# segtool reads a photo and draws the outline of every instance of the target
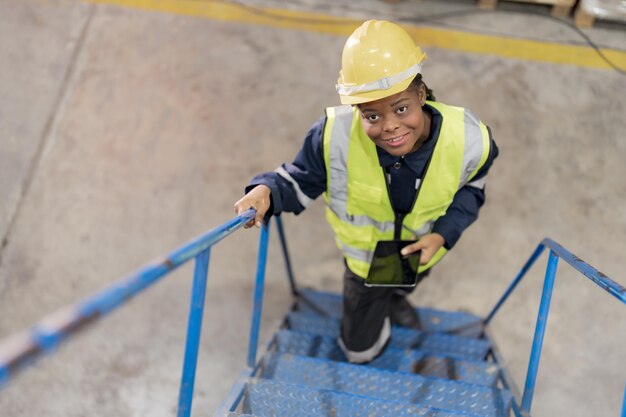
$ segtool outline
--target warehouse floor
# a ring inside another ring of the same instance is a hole
[[[608,68],[589,48],[572,48],[585,42],[576,31],[549,18],[549,7],[504,3],[494,12],[480,12],[473,1],[406,1],[394,4],[377,1],[247,1],[243,3],[194,0],[101,1],[85,3],[68,0],[0,0],[0,268],[0,339],[27,327],[46,315],[92,293],[234,215],[232,206],[251,177],[294,157],[310,124],[339,99],[334,91],[343,43],[356,24],[329,22],[329,15],[358,20],[374,17],[400,20],[421,35],[428,57],[423,77],[441,102],[468,107],[491,127],[501,152],[488,179],[487,202],[478,221],[411,297],[416,304],[486,314],[542,238],[549,236],[620,283],[625,284],[626,205],[626,76]],[[0,415],[13,417],[168,416],[175,414],[182,362],[192,271],[187,265],[15,378],[0,393]],[[533,407],[533,416],[617,416],[620,410],[626,372],[626,308],[562,262],[558,274]],[[211,415],[245,365],[258,234],[256,230],[238,232],[213,249],[194,402],[194,416]],[[316,201],[303,215],[283,217],[299,284],[336,292],[341,289],[342,262],[324,218],[323,201]],[[544,256],[500,313],[492,330],[518,384],[523,386],[546,261]],[[264,345],[278,326],[291,301],[277,242],[271,242],[261,339]],[[625,63],[626,27],[602,22],[585,33],[614,59]],[[280,19],[270,8],[289,9]]]

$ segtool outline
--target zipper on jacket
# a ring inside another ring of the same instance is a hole
[[[393,200],[391,199],[390,180],[390,174],[382,167],[383,174],[385,178],[385,183],[387,191],[388,198],[392,207],[394,211],[395,218],[394,223],[394,240],[401,240],[401,234],[403,226],[403,221],[405,217],[408,213],[403,213],[397,212],[393,205]]]
[[[394,240],[401,240],[401,233],[403,226],[403,221],[406,215],[406,214],[395,212],[394,233]]]

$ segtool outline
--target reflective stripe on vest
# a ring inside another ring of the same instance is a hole
[[[328,208],[326,217],[335,232],[337,245],[342,251],[352,272],[362,277],[366,277],[377,240],[393,239],[395,216],[389,198],[382,168],[379,163],[375,146],[362,129],[358,108],[349,106],[327,108],[327,120],[324,132],[324,153],[328,181],[325,199]],[[436,103],[427,102],[442,114],[442,125],[428,173],[423,180],[422,190],[412,212],[404,218],[402,239],[416,239],[430,232],[437,218],[444,215],[457,190],[469,182],[486,160],[489,152],[489,140],[486,127],[468,110]],[[421,270],[429,269],[447,252],[442,248],[427,265],[420,267]]]

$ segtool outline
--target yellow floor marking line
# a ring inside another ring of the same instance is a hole
[[[349,36],[362,21],[329,15],[281,9],[265,8],[212,0],[85,0],[92,3],[109,4],[140,9],[199,17],[217,20],[251,24],[344,36]],[[486,54],[524,60],[603,69],[612,69],[591,47],[510,38],[437,28],[402,25],[422,47],[434,47],[465,52]],[[601,49],[605,56],[620,68],[626,69],[626,52],[612,49]]]

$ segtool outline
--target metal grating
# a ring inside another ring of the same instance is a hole
[[[498,366],[492,363],[453,358],[446,356],[419,350],[400,349],[389,346],[381,355],[367,365],[374,368],[399,371],[455,380],[459,380],[494,387],[498,373]],[[346,358],[336,342],[335,338],[308,333],[282,330],[276,334],[276,350],[283,353],[290,353],[295,355],[306,356],[342,362],[346,362]]]
[[[370,367],[329,361],[285,354],[272,353],[266,356],[263,360],[261,377],[265,378],[322,389],[342,392],[385,400],[399,401],[439,409],[458,412],[478,414],[485,417],[508,417],[511,405],[511,394],[507,391],[468,383],[423,377],[419,375],[375,369]]]
[[[390,346],[405,349],[420,349],[458,357],[465,357],[478,360],[484,359],[489,349],[489,341],[482,339],[478,339],[419,331],[403,327],[393,326],[391,335]],[[324,318],[310,313],[300,312],[290,312],[287,317],[287,321],[291,329],[334,337],[338,337],[340,328],[340,321],[335,318]]]
[[[301,386],[268,380],[250,380],[247,386],[243,404],[244,411],[259,417],[282,417],[303,416],[312,417],[321,416],[344,417],[370,417],[374,416],[407,417],[453,417],[467,415],[390,401],[384,401],[325,390],[316,390]]]
[[[424,326],[426,331],[431,332],[448,333],[460,336],[478,338],[482,333],[482,323],[481,318],[470,313],[445,311],[427,308],[417,308],[418,313]],[[302,289],[301,292],[305,299],[312,302],[330,316],[338,318],[342,316],[342,296],[339,294],[323,292],[310,289]],[[301,299],[298,305],[298,310],[304,312],[315,313],[315,310],[308,303]]]

